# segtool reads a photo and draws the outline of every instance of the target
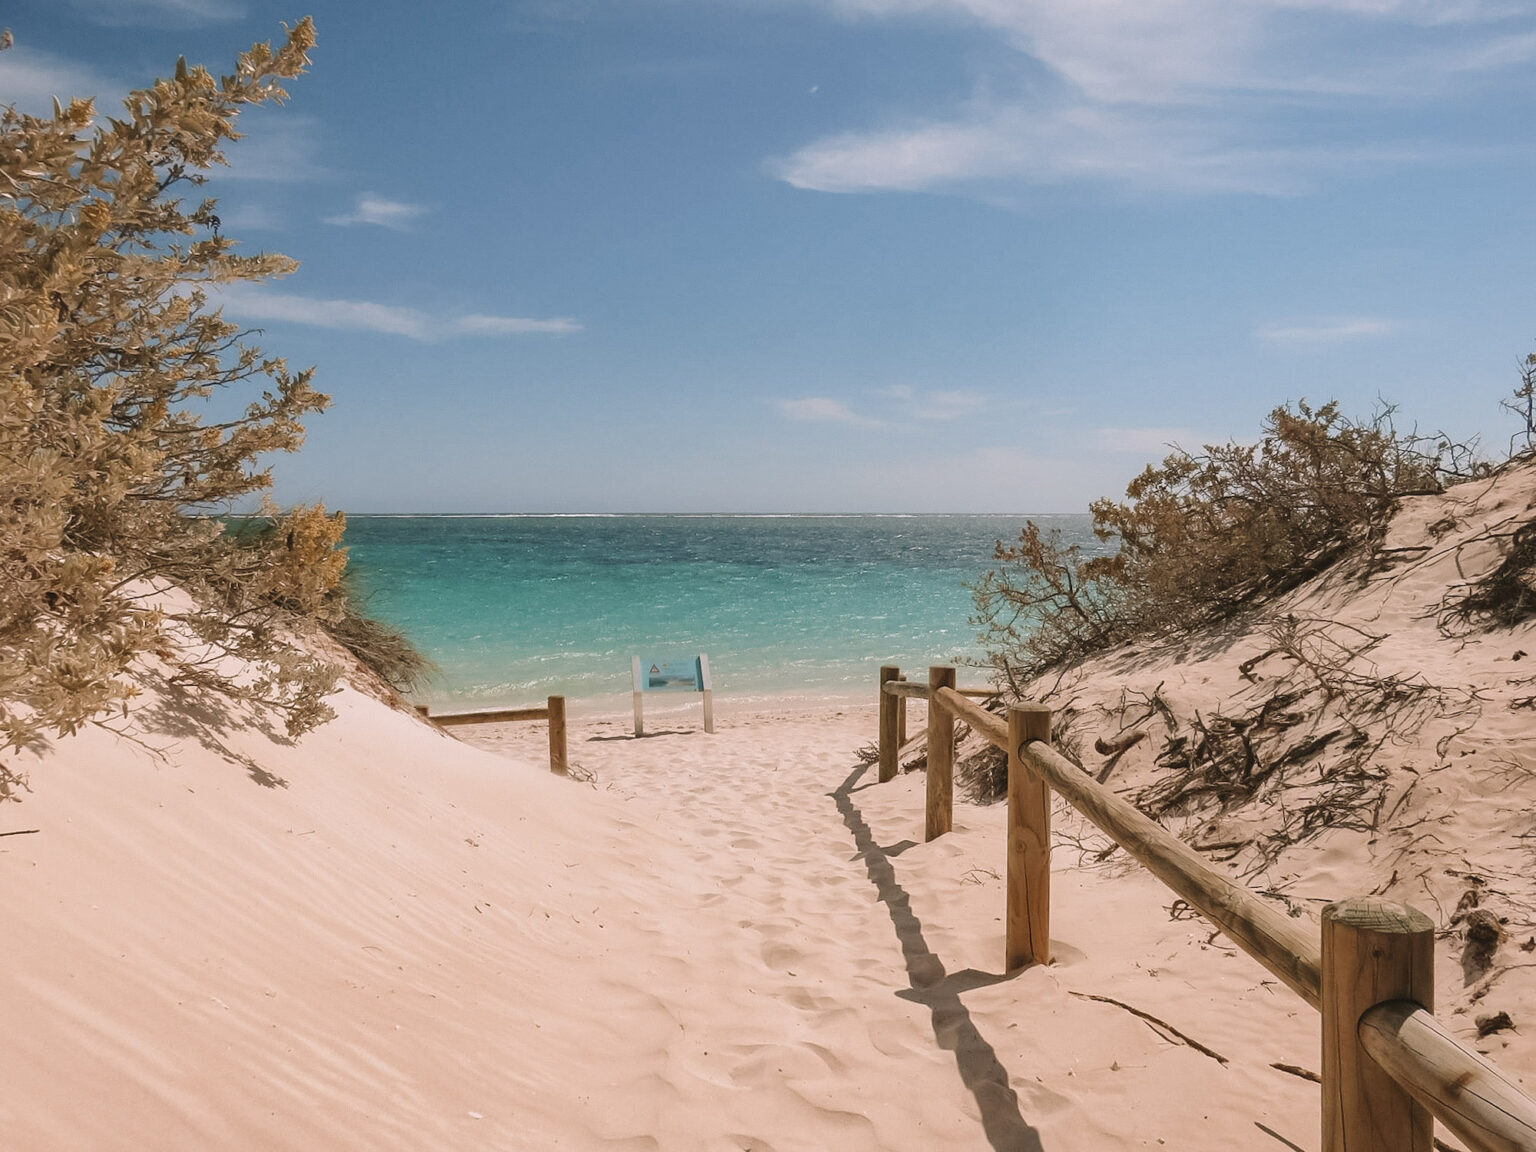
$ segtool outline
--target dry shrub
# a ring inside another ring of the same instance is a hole
[[[1135,637],[1190,629],[1230,615],[1247,605],[1294,587],[1360,544],[1379,539],[1400,496],[1442,492],[1447,472],[1465,457],[1466,447],[1396,432],[1389,408],[1364,423],[1348,420],[1332,401],[1315,409],[1303,402],[1273,410],[1257,444],[1207,445],[1201,454],[1177,450],[1131,482],[1124,501],[1099,500],[1092,505],[1093,531],[1105,550],[1092,555],[1027,522],[1016,545],[997,545],[998,566],[974,589],[982,638],[996,669],[1016,691],[1034,677]]]
[[[996,803],[1007,795],[1009,758],[1006,752],[983,739],[975,749],[957,759],[955,766],[956,778],[963,796],[973,803],[982,804]]]
[[[1449,607],[1448,616],[1463,623],[1489,628],[1512,627],[1536,616],[1536,520],[1525,524],[1514,531],[1504,558],[1494,570],[1473,583],[1466,595]]]
[[[425,682],[435,670],[433,663],[418,650],[405,635],[393,626],[363,612],[353,601],[344,597],[337,618],[323,622],[326,631],[344,647],[363,665],[396,690],[404,692]]]
[[[129,94],[116,118],[101,118],[89,99],[57,104],[49,118],[0,109],[0,600],[0,749],[34,746],[128,704],[137,691],[129,670],[148,657],[160,661],[174,682],[223,693],[275,710],[294,735],[326,720],[337,671],[287,640],[293,613],[335,623],[345,616],[337,591],[345,563],[341,519],[317,507],[282,513],[268,509],[260,532],[227,531],[226,513],[271,486],[265,460],[302,443],[304,418],[327,406],[311,377],[243,342],[241,331],[210,304],[210,289],[224,283],[261,281],[293,270],[294,262],[276,254],[241,255],[221,232],[213,200],[182,201],[222,159],[241,108],[284,99],[283,82],[303,72],[314,33],[308,19],[293,26],[279,46],[254,45],[221,80],[181,60],[172,76]],[[0,793],[21,784],[13,770],[0,766]]]

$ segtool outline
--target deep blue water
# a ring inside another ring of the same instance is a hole
[[[372,613],[401,627],[443,670],[419,698],[437,708],[535,703],[557,692],[579,701],[627,707],[631,656],[709,654],[717,697],[787,694],[846,695],[872,686],[881,663],[895,663],[920,675],[932,663],[979,663],[970,586],[991,567],[995,541],[1015,539],[1024,516],[632,516],[353,516],[345,539]],[[1086,516],[1034,517],[1073,539],[1088,538]]]

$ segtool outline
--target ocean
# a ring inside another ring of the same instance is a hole
[[[577,711],[621,711],[629,707],[632,655],[650,659],[708,654],[717,700],[757,701],[782,696],[849,698],[872,693],[880,664],[895,663],[915,679],[931,664],[959,663],[962,683],[985,683],[984,655],[977,643],[970,588],[991,566],[995,542],[1015,540],[1026,516],[962,515],[863,516],[626,515],[610,516],[354,516],[349,517],[345,542],[369,613],[400,627],[441,669],[415,699],[438,711],[534,705],[553,693],[565,695]],[[1088,516],[1036,516],[1071,540],[1092,542]]]

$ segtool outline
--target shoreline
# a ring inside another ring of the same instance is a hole
[[[714,690],[713,705],[716,721],[724,717],[751,716],[766,712],[791,712],[797,715],[868,707],[873,715],[878,703],[878,664],[872,664],[866,686],[819,689],[806,688]],[[632,692],[566,697],[567,718],[589,721],[628,721],[632,716]],[[433,716],[542,706],[548,697],[502,698],[468,701],[461,697],[439,703],[436,699],[427,702]],[[700,692],[646,692],[644,699],[644,716],[703,715]],[[989,687],[989,669],[978,665],[958,664],[960,687]],[[927,666],[908,670],[908,676],[920,675],[926,683]],[[917,707],[925,707],[924,701],[916,700]],[[411,698],[414,707],[421,701]]]
[[[868,690],[815,692],[805,691],[714,693],[713,708],[716,721],[753,717],[767,713],[818,714],[867,708],[873,717],[878,702],[877,683],[872,675]],[[567,719],[591,722],[629,723],[632,719],[632,702],[630,693],[624,693],[622,697],[611,695],[567,699]],[[684,718],[692,716],[702,723],[701,693],[673,693],[649,693],[645,695],[644,714],[648,722],[651,717]],[[542,699],[518,703],[432,706],[432,715],[497,710],[503,708],[542,706]]]

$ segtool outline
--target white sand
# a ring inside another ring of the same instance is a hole
[[[338,721],[291,749],[247,729],[185,736],[163,760],[101,730],[77,736],[33,769],[33,793],[0,815],[38,833],[0,838],[0,900],[7,909],[0,1126],[15,1149],[617,1148],[720,1149],[1099,1148],[1251,1144],[1260,1123],[1310,1147],[1317,1091],[1267,1063],[1314,1064],[1315,1029],[1297,1002],[1196,924],[1168,920],[1166,895],[1142,876],[1067,875],[1057,887],[1058,964],[1001,978],[1000,810],[961,807],[954,835],[920,846],[921,779],[872,788],[852,752],[873,730],[873,711],[722,717],[716,736],[690,731],[632,741],[619,723],[573,729],[573,759],[598,773],[596,787],[549,777],[541,762],[542,725],[503,726],[480,737],[507,740],[514,759],[481,753],[352,691]],[[1232,1059],[1225,1068],[1117,1008],[1069,993],[1108,995],[1153,1013]],[[212,745],[220,742],[286,781],[266,788]]]
[[[922,845],[922,776],[876,785],[855,752],[875,736],[874,705],[744,711],[721,698],[716,736],[702,734],[693,711],[651,718],[658,735],[632,740],[626,719],[573,721],[570,756],[595,782],[550,777],[541,723],[468,729],[477,749],[350,688],[338,700],[339,719],[295,745],[270,737],[254,719],[155,697],[137,712],[132,738],[94,727],[30,763],[33,792],[0,812],[1,840],[0,1147],[25,1150],[608,1149],[725,1150],[1317,1148],[1318,1087],[1272,1064],[1318,1069],[1318,1022],[1311,1010],[1198,920],[1173,918],[1166,889],[1125,864],[1080,868],[1068,840],[1057,841],[1051,966],[1001,973],[1003,810],[957,803],[955,832]],[[1441,927],[1439,1015],[1469,1042],[1479,1012],[1508,1009],[1518,1026],[1478,1042],[1511,1075],[1536,1081],[1536,955],[1518,949],[1531,930],[1531,710],[1515,702],[1534,691],[1510,657],[1532,634],[1446,643],[1415,615],[1472,544],[1360,586],[1328,580],[1291,606],[1340,620],[1389,621],[1393,640],[1374,652],[1484,693],[1475,726],[1440,743],[1460,720],[1437,721],[1390,755],[1419,786],[1380,833],[1332,833],[1283,855],[1256,883],[1284,886],[1299,908],[1380,888],[1425,908]],[[1072,688],[1080,711],[1113,734],[1112,699],[1123,684],[1164,685],[1183,708],[1212,708],[1250,688],[1235,669],[1254,649],[1242,635],[1200,653],[1117,655]],[[1448,910],[1469,871],[1487,876],[1509,921],[1497,972],[1464,983]],[[1463,501],[1466,521],[1525,511],[1536,491],[1530,475],[1502,513]],[[1129,788],[1153,770],[1149,745],[1125,757],[1114,784]],[[1429,503],[1406,513],[1398,534],[1421,537],[1443,508]],[[1151,1015],[1224,1058],[1203,1053],[1128,1009]]]

